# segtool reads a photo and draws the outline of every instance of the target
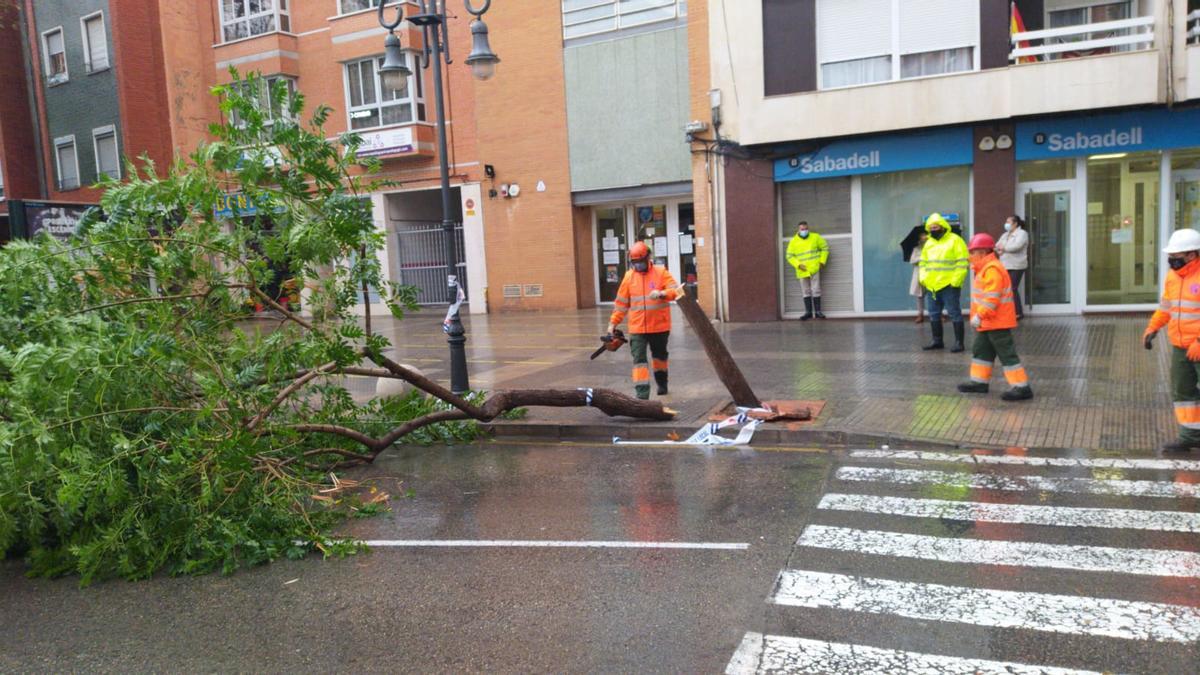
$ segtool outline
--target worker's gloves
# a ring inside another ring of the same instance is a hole
[[[981,327],[982,323],[982,318],[978,315],[974,315],[971,319],[970,323],[973,327],[977,329]]]
[[[1189,361],[1196,362],[1200,362],[1200,341],[1192,343],[1189,347],[1186,354]]]
[[[614,335],[618,327],[618,324],[610,324],[607,331],[607,335],[611,336]]]
[[[666,292],[659,290],[654,290],[650,292],[648,297],[651,299],[661,299],[666,297]]]
[[[1144,333],[1143,340],[1143,345],[1146,350],[1153,350],[1153,341],[1157,335],[1157,331],[1149,331],[1149,330]]]
[[[807,271],[807,267],[804,263],[800,263],[796,266],[799,271],[805,272]]]

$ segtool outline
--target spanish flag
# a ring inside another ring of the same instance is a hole
[[[1010,2],[1010,37],[1018,33],[1026,32],[1026,28],[1022,18],[1015,2]],[[1018,63],[1031,63],[1039,60],[1034,56],[1022,56],[1015,61]],[[1029,41],[1022,40],[1017,45],[1018,48],[1028,48],[1030,45]]]

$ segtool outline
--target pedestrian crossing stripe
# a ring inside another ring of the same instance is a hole
[[[1019,541],[965,539],[815,525],[809,525],[795,543],[799,546],[874,555],[952,563],[1011,566],[1169,577],[1200,577],[1200,554],[1186,551],[1146,549],[1129,549],[1095,546],[1061,545]]]
[[[1190,643],[1200,639],[1200,609],[1168,604],[919,583],[799,570],[784,570],[780,575],[771,601],[780,605],[813,608],[824,608],[903,617],[917,620],[962,623],[995,628],[1014,628],[1056,633],[1163,642]]]
[[[837,470],[835,475],[838,480],[861,482],[885,482],[903,485],[939,485],[986,490],[1009,491],[1041,491],[1121,496],[1176,498],[1200,498],[1200,484],[1186,482],[1058,477],[1001,475],[923,470],[844,467]]]
[[[1009,504],[829,493],[820,500],[818,508],[823,510],[850,511],[912,517],[1072,527],[1084,527],[1191,532],[1200,532],[1200,513],[1164,511]]]
[[[1047,467],[1066,467],[1116,469],[1135,469],[1181,471],[1200,471],[1200,460],[1133,458],[1092,458],[1046,457],[1019,455],[1000,455],[955,453],[923,451],[867,450],[854,450],[849,454],[854,459],[912,460],[982,464],[1005,464]]]
[[[726,669],[727,675],[746,675],[777,672],[854,673],[858,675],[892,675],[896,673],[972,673],[978,675],[1100,675],[1095,672],[930,654],[873,647],[747,632]]]

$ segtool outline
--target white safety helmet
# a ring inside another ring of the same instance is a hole
[[[1167,245],[1162,251],[1167,254],[1173,254],[1182,253],[1190,251],[1200,251],[1200,232],[1194,229],[1188,228],[1177,230],[1172,234]]]

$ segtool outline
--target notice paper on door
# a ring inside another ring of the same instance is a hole
[[[619,251],[604,251],[603,258],[603,264],[608,265],[615,264],[619,263]]]
[[[1128,244],[1133,243],[1133,228],[1118,228],[1111,230],[1111,244]]]
[[[667,254],[667,237],[659,236],[654,238],[653,250],[657,256],[665,257]]]
[[[693,235],[684,234],[679,235],[680,254],[687,255],[693,254],[694,250],[693,239]]]
[[[604,251],[614,251],[618,249],[618,238],[614,236],[603,237],[602,244]]]

